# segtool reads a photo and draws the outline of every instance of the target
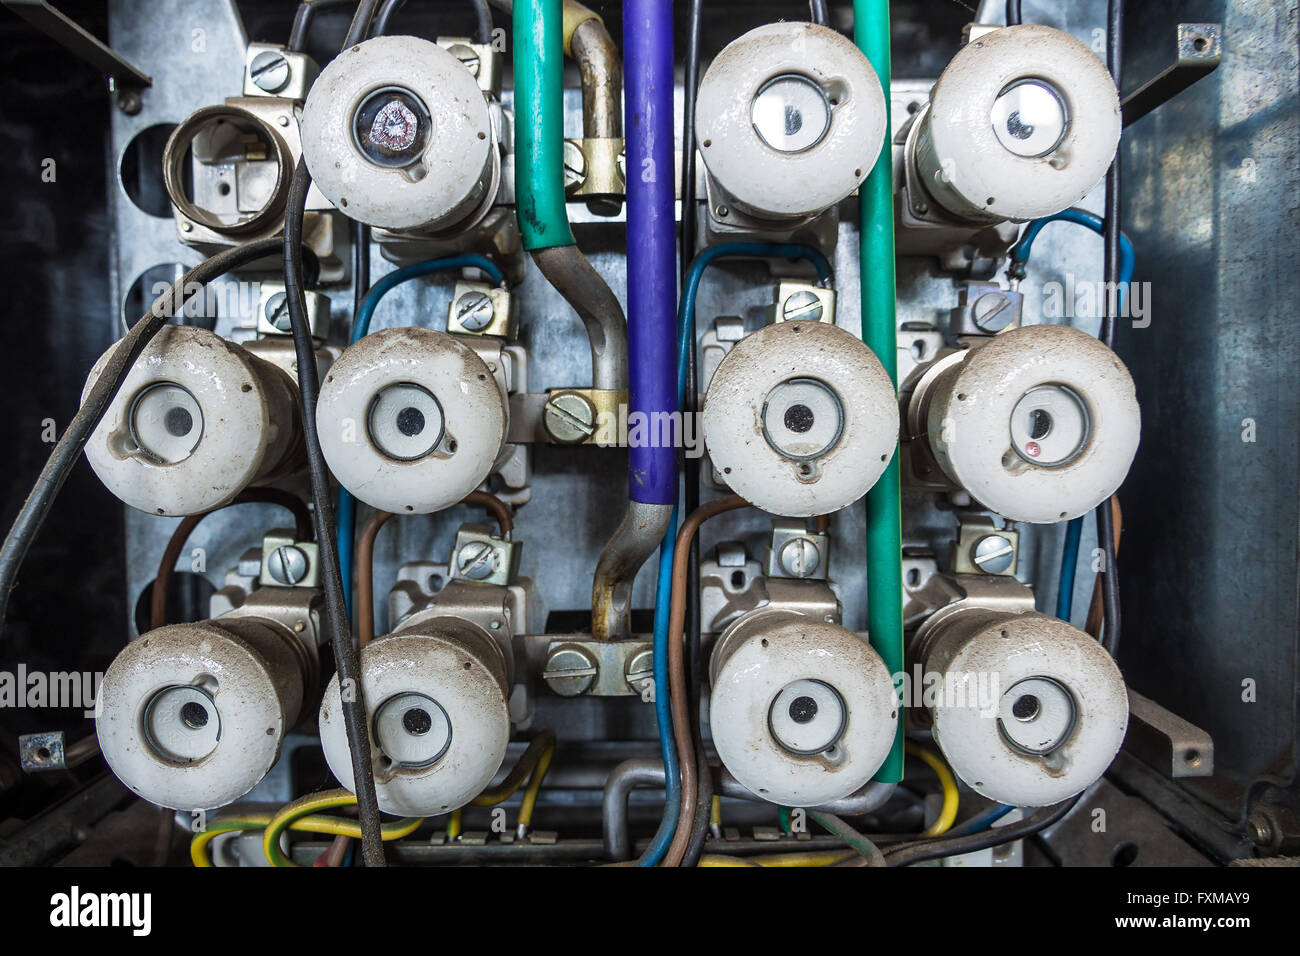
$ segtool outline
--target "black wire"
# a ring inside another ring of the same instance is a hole
[[[1115,525],[1111,499],[1107,498],[1097,509],[1098,542],[1103,552],[1104,567],[1101,572],[1101,587],[1103,614],[1102,643],[1114,658],[1118,654],[1121,632],[1121,613]],[[1121,150],[1117,150],[1105,180],[1105,211],[1103,229],[1105,282],[1107,290],[1117,290],[1120,275],[1121,215]],[[1109,0],[1107,11],[1107,62],[1117,89],[1122,89],[1122,34],[1123,0]],[[1115,350],[1118,318],[1114,313],[1118,300],[1118,291],[1106,296],[1106,307],[1098,338],[1109,348]]]
[[[701,624],[699,601],[700,584],[699,539],[696,535],[688,557],[685,635],[685,662],[687,673],[688,711],[699,773],[700,793],[691,827],[691,833],[682,862],[685,866],[695,865],[703,851],[711,809],[712,783],[700,722],[703,665],[700,642]],[[688,17],[684,78],[681,251],[680,266],[683,284],[694,257],[697,215],[695,183],[696,159],[694,120],[700,61],[700,41],[703,0],[691,0]],[[684,464],[684,515],[690,515],[700,504],[700,458],[687,455]],[[694,422],[698,404],[698,357],[693,340],[688,352],[683,417]]]
[[[99,377],[53,449],[34,486],[15,519],[0,550],[0,632],[3,628],[10,597],[26,554],[41,528],[61,489],[81,455],[85,445],[103,417],[140,354],[171,317],[181,312],[189,298],[196,294],[210,281],[260,259],[281,254],[282,240],[268,239],[249,243],[218,253],[188,271],[152,303],[149,310],[131,327],[105,362]],[[315,274],[319,267],[313,254],[310,259]]]
[[[829,21],[827,0],[810,0],[809,5],[811,22],[818,25],[826,26]]]
[[[357,644],[354,640],[344,600],[335,533],[335,515],[328,467],[323,454],[316,425],[319,380],[304,291],[301,250],[306,202],[312,179],[304,158],[300,159],[292,180],[286,206],[283,241],[285,291],[296,354],[303,421],[303,435],[312,494],[323,590],[325,630],[333,649],[341,690],[341,706],[352,766],[365,866],[385,866],[380,818],[372,766],[370,741]],[[342,49],[361,42],[367,34],[379,0],[359,0]]]
[[[1021,8],[1021,4],[1020,0],[1007,0],[1006,5],[1006,25],[1010,26],[1022,24]]]
[[[351,6],[356,0],[302,0],[297,9],[291,28],[289,40],[286,46],[290,52],[304,52],[314,16],[318,9],[344,5]]]
[[[353,248],[352,252],[353,290],[353,316],[359,313],[363,302],[370,288],[370,248],[371,230],[369,225],[354,221],[352,233]]]
[[[319,388],[318,372],[307,314],[300,259],[288,251],[300,247],[306,198],[312,181],[304,159],[299,161],[291,184],[284,227],[286,298],[296,353],[306,455],[314,509],[315,528],[322,574],[326,633],[332,645],[342,693],[342,710],[354,777],[362,837],[363,857],[367,866],[384,866],[384,859],[358,651],[352,635],[344,601],[335,534],[335,518],[328,471],[316,426],[316,410]]]
[[[883,851],[888,867],[901,867],[946,857],[984,850],[1034,835],[1065,817],[1081,798],[1081,793],[1063,802],[1037,810],[1034,814],[1018,822],[962,836],[932,838],[895,845]]]
[[[404,4],[405,0],[385,0],[376,16],[373,26],[373,35],[378,36],[384,36],[389,34],[390,22]]]
[[[713,789],[712,771],[699,732],[698,713],[692,726],[696,729],[695,740],[697,751],[697,771],[699,782],[699,792],[690,834],[681,865],[687,867],[697,866],[709,834],[709,823],[712,809]]]
[[[486,0],[471,0],[476,19],[476,40],[481,44],[491,44],[493,26],[492,13]]]
[[[697,212],[696,195],[696,158],[694,125],[696,92],[698,88],[700,60],[700,40],[703,0],[691,0],[688,15],[684,76],[683,129],[682,135],[683,151],[680,193],[682,197],[680,274],[684,285],[694,255]],[[694,374],[687,376],[686,388],[688,397],[697,389]],[[695,351],[693,347],[687,360],[691,363],[695,362]]]
[[[344,50],[363,41],[366,37],[380,0],[359,0],[347,34],[340,49]]]
[[[469,0],[475,15],[475,42],[482,44],[491,43],[492,25],[492,15],[486,0]],[[404,4],[406,0],[386,0],[374,20],[373,33],[376,36],[388,35],[391,20]]]

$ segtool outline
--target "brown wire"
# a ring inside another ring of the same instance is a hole
[[[374,636],[373,554],[377,533],[394,514],[382,511],[374,511],[363,527],[356,542],[354,605],[357,617],[356,632],[360,646],[365,646]],[[509,506],[497,496],[486,492],[474,491],[461,500],[461,504],[483,507],[493,515],[497,522],[502,536],[508,540],[514,525]]]
[[[316,867],[341,867],[347,851],[351,838],[347,836],[337,835],[316,863]]]
[[[373,570],[373,554],[375,540],[379,531],[394,514],[377,510],[372,513],[358,536],[355,553],[356,579],[354,593],[354,602],[357,618],[356,633],[359,644],[362,648],[374,638]]]
[[[736,494],[705,503],[688,516],[679,530],[674,550],[672,575],[668,646],[668,660],[674,736],[678,752],[682,779],[682,795],[676,831],[664,859],[665,866],[680,866],[687,850],[696,813],[699,791],[698,771],[690,724],[684,656],[684,636],[687,562],[693,539],[704,521],[721,513],[749,506],[749,502]]]
[[[508,505],[497,496],[487,492],[473,491],[462,500],[461,504],[482,507],[491,513],[497,522],[503,538],[509,540],[514,527],[511,510]]]
[[[150,630],[166,625],[168,594],[176,563],[187,540],[197,525],[208,515],[234,505],[250,503],[262,503],[282,506],[293,513],[295,521],[295,534],[299,540],[310,540],[312,536],[312,515],[305,502],[291,493],[271,488],[249,488],[239,493],[231,502],[209,511],[184,517],[173,533],[164,551],[152,586]]]
[[[1095,579],[1088,613],[1086,619],[1085,630],[1095,638],[1100,635],[1103,625],[1104,618],[1100,574]],[[1110,500],[1115,530],[1115,550],[1118,555],[1122,529],[1122,512],[1118,496],[1112,496]]]

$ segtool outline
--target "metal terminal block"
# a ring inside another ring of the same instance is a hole
[[[320,624],[320,607],[322,596],[319,587],[286,587],[265,583],[249,593],[242,604],[225,613],[222,618],[254,617],[274,621],[294,634],[295,643],[309,653],[311,668],[316,667],[315,650],[324,636]]]
[[[720,542],[711,558],[702,558],[700,565],[701,594],[700,599],[700,616],[702,630],[707,633],[718,633],[739,616],[768,602],[767,580],[762,563],[751,558],[740,542]]]
[[[439,36],[435,42],[456,57],[474,78],[483,92],[497,98],[501,96],[503,55],[490,44],[480,44],[467,37],[445,37]]]
[[[283,282],[261,282],[255,317],[255,331],[257,336],[291,336],[292,332]],[[309,324],[313,338],[322,341],[328,338],[330,319],[330,300],[327,295],[313,290],[305,293]],[[241,341],[240,335],[232,335],[232,340]]]
[[[913,599],[926,604],[927,621],[910,642],[910,647],[920,658],[926,650],[925,642],[935,626],[948,615],[973,608],[1008,615],[1035,612],[1034,596],[1031,589],[1017,580],[1006,576],[967,575],[955,576],[936,572],[922,589],[910,592]]]
[[[513,645],[514,637],[525,628],[530,610],[531,584],[526,578],[508,586],[493,585],[453,577],[432,597],[420,597],[420,604],[410,613],[400,617],[393,613],[404,600],[399,591],[405,581],[401,579],[390,594],[390,632],[417,629],[430,619],[453,618],[476,626],[492,640],[501,653],[508,681],[513,683],[516,666]],[[403,573],[413,566],[404,566]]]
[[[579,644],[559,643],[552,646],[548,652],[542,678],[555,694],[565,697],[575,697],[586,693],[593,688],[600,673],[598,663],[591,651]]]
[[[276,96],[296,100],[303,100],[319,72],[317,64],[304,53],[289,51],[279,45],[255,42],[249,44],[246,52],[242,94],[247,97]]]
[[[236,566],[227,573],[225,580],[226,585],[239,584],[244,586],[246,591],[251,591],[256,585],[261,574],[262,558],[262,551],[258,548],[250,548],[241,555]],[[210,616],[218,616],[218,612],[210,612]]]
[[[778,284],[777,298],[772,315],[772,322],[780,322],[801,320],[823,322],[834,325],[835,319],[835,308],[836,296],[834,290],[811,283],[787,280],[783,280]]]
[[[532,581],[518,576],[509,586],[495,586],[456,577],[448,564],[424,561],[403,564],[398,570],[397,579],[388,596],[389,631],[407,627],[418,616],[455,616],[476,624],[490,633],[511,660],[510,640],[528,630],[532,605]]]
[[[620,409],[627,405],[627,393],[622,391],[583,388],[579,389],[559,389],[548,392],[539,422],[544,440],[559,444],[618,445],[622,436]]]
[[[788,573],[766,574],[764,566],[758,561],[750,559],[743,546],[736,542],[721,542],[712,557],[701,561],[701,623],[705,633],[718,634],[745,613],[769,606],[797,612],[828,623],[839,623],[842,615],[841,605],[832,585],[825,577],[827,536],[808,532],[798,523],[774,522],[773,545],[807,542],[817,546],[822,573],[801,578]],[[802,550],[797,558],[793,550],[787,553],[787,560],[808,561],[808,553]],[[769,555],[769,562],[779,559],[779,548]]]
[[[827,581],[769,578],[766,582],[769,607],[790,611],[827,623],[839,625],[842,620],[842,605],[832,583]]]
[[[705,213],[699,225],[701,244],[708,245],[727,241],[750,240],[774,242],[796,242],[812,245],[833,261],[838,238],[840,219],[838,206],[833,206],[809,219],[786,223],[756,217],[735,206],[733,200],[706,174],[705,179]],[[812,274],[812,267],[795,266],[796,274]]]
[[[466,524],[461,526],[456,535],[451,572],[453,577],[479,583],[505,586],[511,584],[517,572],[520,554],[518,543],[502,540],[494,536],[486,525]]]
[[[932,591],[942,590],[937,559],[928,547],[905,545],[903,551],[902,573],[905,602],[903,611],[905,629],[913,627],[946,598],[946,590],[940,598],[933,597]]]
[[[273,532],[263,537],[262,559],[259,578],[262,585],[295,588],[319,588],[320,574],[317,543],[296,541],[291,533]]]
[[[700,392],[706,391],[714,373],[732,347],[744,337],[746,331],[743,319],[739,316],[718,316],[701,338],[699,349],[700,357]]]
[[[259,91],[259,95],[230,97],[220,104],[203,107],[190,115],[169,138],[163,156],[164,184],[171,202],[177,240],[209,255],[247,240],[273,237],[281,233],[289,184],[302,152],[297,114],[302,100]],[[315,188],[308,193],[302,238],[320,260],[322,283],[343,282],[346,272],[338,250],[347,246],[335,232],[346,228],[328,213],[335,207]],[[276,268],[273,256],[266,261],[268,271]]]
[[[944,331],[928,322],[906,321],[899,324],[897,351],[897,374],[899,382],[905,382],[917,368],[927,363],[942,352],[945,346]]]
[[[507,290],[484,283],[468,281],[457,281],[448,314],[448,332],[480,336],[495,336],[511,339],[517,338],[518,324],[517,303]]]
[[[650,702],[654,700],[654,662],[653,647],[636,652],[626,659],[624,677],[631,690],[645,701]]]
[[[565,183],[566,193],[570,200],[587,200],[589,208],[601,215],[613,215],[617,213],[626,194],[624,140],[620,138],[586,138],[565,141],[564,152]],[[601,200],[604,205],[597,206],[591,200]]]
[[[996,527],[992,518],[982,515],[963,515],[960,520],[958,539],[953,543],[950,555],[950,566],[954,574],[986,574],[1014,576],[1017,570],[1020,533],[1009,526],[1001,528]]]
[[[951,334],[959,339],[969,336],[976,337],[991,336],[1021,325],[1023,301],[1022,293],[1005,289],[996,283],[970,280],[963,283],[959,293],[959,305],[951,313]]]
[[[804,521],[773,521],[766,573],[770,577],[824,580],[828,577],[829,561],[829,538],[825,533],[809,532]]]
[[[253,591],[257,589],[262,567],[262,551],[260,547],[247,549],[239,558],[236,566],[227,570],[222,583],[222,587],[213,594],[209,601],[208,614],[210,618],[216,618],[242,605]]]
[[[651,663],[652,645],[645,641],[636,640],[614,641],[594,641],[584,636],[576,636],[571,639],[550,641],[547,645],[545,663],[541,676],[552,692],[560,696],[571,697],[584,695],[601,697],[638,696],[653,700],[653,673]]]

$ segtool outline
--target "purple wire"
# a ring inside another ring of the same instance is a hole
[[[659,423],[668,421],[662,414],[677,411],[676,378],[676,254],[672,4],[658,0],[624,0],[625,110],[627,189],[627,250],[629,381],[629,416],[643,414],[649,443],[629,449],[629,498],[645,504],[675,504],[678,490],[676,449]]]

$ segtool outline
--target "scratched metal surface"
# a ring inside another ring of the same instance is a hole
[[[1300,501],[1300,349],[1290,317],[1300,293],[1300,172],[1300,78],[1297,54],[1297,4],[1254,0],[1199,4],[1196,16],[1224,24],[1224,54],[1219,70],[1132,127],[1125,151],[1126,228],[1138,250],[1138,279],[1152,281],[1153,320],[1147,329],[1120,329],[1119,351],[1134,373],[1145,416],[1143,446],[1124,490],[1125,534],[1120,563],[1126,620],[1120,662],[1132,685],[1213,734],[1216,776],[1182,781],[1184,790],[1232,821],[1243,816],[1246,796],[1271,782],[1295,789],[1297,760],[1298,505]],[[1132,4],[1132,79],[1154,71],[1155,49],[1169,48],[1170,25],[1187,17],[1178,2]],[[1248,418],[1254,421],[1255,442],[1243,441]],[[1254,703],[1244,699],[1247,680],[1254,682]],[[1164,41],[1137,45],[1141,35]]]

